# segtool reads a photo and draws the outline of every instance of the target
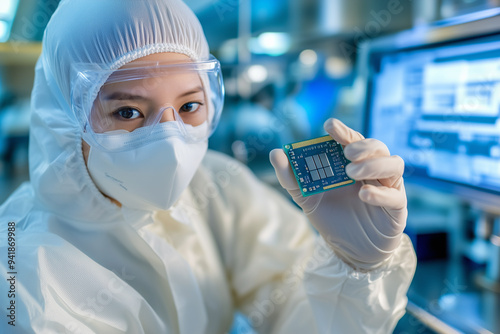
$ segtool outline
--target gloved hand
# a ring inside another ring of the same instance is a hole
[[[344,147],[344,154],[351,163],[346,166],[346,173],[357,183],[303,198],[285,153],[280,149],[274,149],[270,154],[270,159],[282,187],[287,190],[294,200],[303,210],[313,225],[342,260],[357,270],[370,270],[375,268],[388,258],[400,243],[407,216],[406,197],[402,175],[404,168],[404,161],[398,156],[391,156],[386,145],[375,139],[366,139],[359,133],[349,128],[338,120],[331,118],[324,123],[325,130]]]

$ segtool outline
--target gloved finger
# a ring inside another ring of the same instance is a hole
[[[317,194],[307,197],[303,197],[290,165],[286,156],[282,149],[275,149],[270,152],[270,161],[274,168],[281,186],[289,193],[292,198],[303,210],[307,214],[314,210],[320,202],[323,194]]]
[[[366,184],[359,190],[359,198],[364,202],[371,205],[376,206],[384,207],[388,209],[394,210],[398,210],[402,209],[406,207],[406,196],[403,190],[388,187],[380,186],[375,186],[370,184]]]
[[[380,183],[385,186],[392,187],[397,180],[402,177],[404,170],[404,161],[398,156],[392,156],[388,157],[384,157],[374,158],[357,162],[351,162],[346,167],[346,172],[349,177],[355,180],[379,180]]]
[[[364,139],[364,137],[358,132],[348,127],[343,123],[339,119],[331,118],[324,122],[324,129],[331,135],[333,139],[340,143],[341,145],[345,146],[351,143]]]
[[[270,161],[273,166],[275,170],[276,174],[281,186],[285,189],[289,191],[299,189],[299,186],[286,156],[282,149],[273,149],[270,153],[269,157]]]
[[[390,156],[390,152],[386,145],[382,142],[376,139],[369,138],[355,142],[348,145],[344,148],[344,154],[348,160],[354,162],[363,160],[375,157]]]

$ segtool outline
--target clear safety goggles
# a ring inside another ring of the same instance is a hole
[[[91,145],[98,145],[107,150],[115,151],[136,148],[155,140],[169,136],[182,136],[187,142],[205,141],[214,131],[218,122],[223,105],[224,93],[222,76],[218,60],[211,56],[207,61],[166,63],[154,61],[143,62],[137,61],[116,70],[105,70],[78,66],[71,94],[72,108],[83,129],[85,139]]]

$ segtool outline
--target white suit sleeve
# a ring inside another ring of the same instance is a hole
[[[226,236],[221,247],[229,273],[236,305],[248,318],[257,333],[389,333],[403,314],[407,302],[406,293],[413,275],[416,263],[413,249],[407,236],[392,257],[377,270],[367,273],[358,273],[337,258],[333,252],[312,229],[303,214],[285,198],[261,183],[244,169],[234,181],[229,205],[226,214],[227,224],[224,229]]]
[[[304,281],[305,290],[313,312],[318,333],[391,333],[399,320],[404,315],[407,302],[406,293],[408,289],[416,267],[416,257],[411,243],[408,236],[404,235],[401,244],[392,256],[379,268],[370,272],[364,273],[357,272],[339,259],[322,238],[317,242],[315,254],[319,254],[323,252],[328,255],[321,259],[318,265],[306,270]]]

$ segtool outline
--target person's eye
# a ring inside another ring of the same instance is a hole
[[[198,110],[202,104],[197,102],[189,102],[185,104],[180,108],[180,112],[194,112]]]
[[[123,107],[114,112],[115,115],[120,118],[126,120],[133,120],[142,117],[142,113],[138,110],[136,108],[130,107]]]

